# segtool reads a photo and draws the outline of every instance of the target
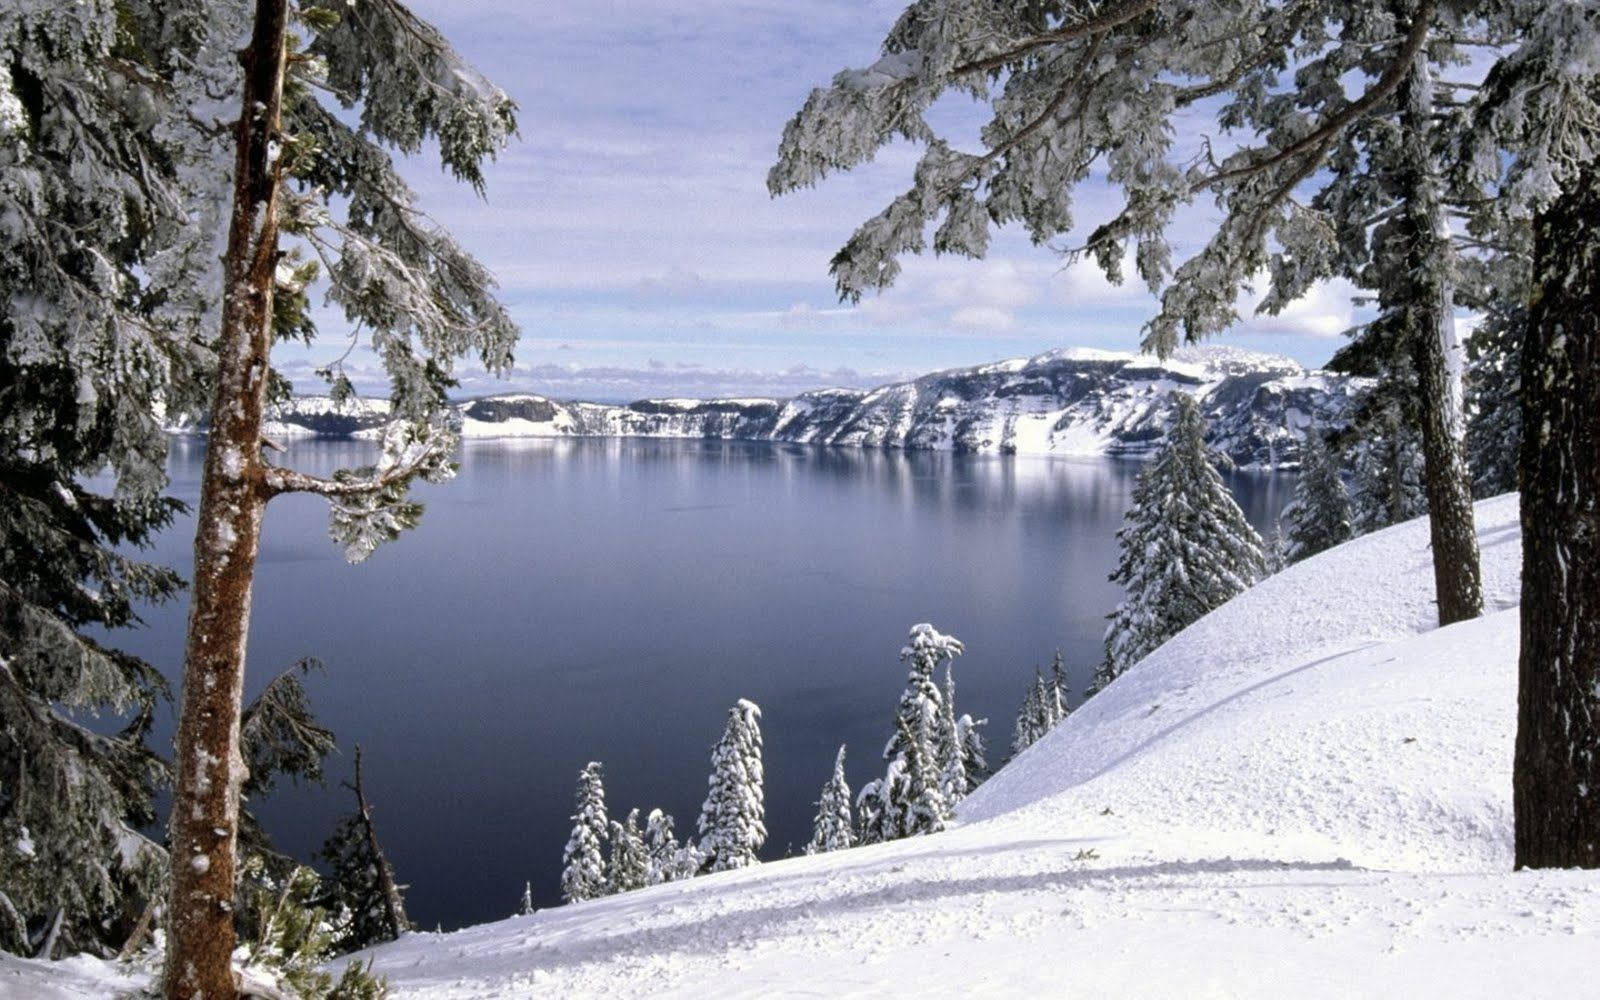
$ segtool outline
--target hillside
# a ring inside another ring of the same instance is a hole
[[[418,934],[370,953],[401,997],[582,996],[881,996],[897,994],[1323,997],[1358,995],[1534,996],[1555,994],[1587,973],[1600,920],[1600,873],[1510,873],[1510,762],[1514,725],[1519,537],[1514,496],[1477,506],[1490,615],[1446,629],[1433,628],[1426,522],[1412,522],[1354,541],[1270,578],[1163,646],[992,778],[962,806],[959,826],[943,834],[671,884],[443,935]]]
[[[1173,389],[1195,394],[1210,425],[1209,442],[1242,467],[1264,468],[1297,462],[1300,436],[1309,420],[1327,428],[1345,424],[1365,380],[1307,370],[1288,358],[1215,345],[1183,349],[1166,362],[1142,355],[1083,349],[1057,350],[1029,358],[940,372],[868,390],[829,389],[805,393],[791,399],[647,399],[623,405],[560,401],[533,394],[504,394],[456,403],[463,436],[473,439],[591,437],[719,438],[851,446],[1035,454],[1141,456],[1157,446],[1166,429],[1166,394]],[[273,429],[276,435],[342,437],[374,433],[387,417],[384,400],[335,406],[326,397],[306,396],[275,410]]]

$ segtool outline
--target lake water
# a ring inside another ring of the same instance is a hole
[[[467,444],[456,481],[420,490],[429,507],[420,528],[351,567],[326,538],[325,506],[313,497],[275,500],[266,519],[250,635],[248,693],[301,656],[318,656],[329,669],[309,684],[318,716],[337,733],[344,754],[331,760],[329,788],[283,788],[257,810],[280,847],[305,859],[348,808],[349,747],[361,743],[377,827],[421,925],[453,927],[510,915],[527,880],[541,906],[554,903],[576,776],[586,760],[603,760],[611,814],[660,806],[691,831],[704,795],[709,755],[731,703],[743,696],[763,707],[770,858],[800,849],[838,744],[848,743],[851,788],[876,776],[905,672],[896,657],[910,625],[927,620],[968,644],[956,667],[958,710],[988,719],[995,764],[1007,754],[1013,717],[1034,669],[1060,647],[1080,691],[1098,661],[1105,616],[1120,594],[1106,579],[1116,560],[1115,538],[1138,466],[1114,461],[889,452],[748,443],[631,439]],[[120,636],[122,645],[156,662],[177,684],[185,607],[153,609],[146,629]],[[1291,492],[1289,477],[1238,473],[1229,484],[1256,525],[1269,525]],[[309,441],[291,447],[291,464],[314,472],[364,460],[363,444]],[[179,439],[171,458],[175,494],[196,500],[203,444]],[[188,572],[192,521],[165,534],[154,556]]]

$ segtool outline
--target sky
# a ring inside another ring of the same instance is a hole
[[[918,150],[905,142],[883,151],[875,162],[810,189],[773,200],[764,185],[784,125],[809,94],[841,69],[870,64],[904,0],[678,0],[669,4],[636,0],[413,0],[411,7],[440,28],[460,53],[518,101],[520,134],[486,171],[486,195],[481,199],[423,155],[402,168],[425,208],[498,276],[501,298],[522,330],[513,371],[501,380],[464,367],[462,394],[530,390],[558,397],[615,400],[652,396],[785,395],[828,385],[860,386],[1069,346],[1135,350],[1154,301],[1137,281],[1113,287],[1088,262],[1068,266],[1057,248],[1033,246],[1015,227],[999,232],[986,259],[910,257],[896,286],[853,307],[838,303],[827,262],[855,228],[907,187]],[[1252,317],[1222,338],[1232,345],[1286,354],[1312,367],[1328,360],[1354,319],[1348,285],[1322,286],[1279,317]],[[303,392],[315,389],[310,369],[345,352],[349,327],[331,310],[322,311],[315,346],[287,354],[285,368]],[[1178,260],[1200,247],[1215,216],[1206,204],[1182,216],[1173,234]],[[1109,189],[1078,193],[1079,238],[1116,207]],[[976,105],[956,98],[935,112],[959,132],[980,120]],[[359,350],[351,357],[356,373],[376,377],[376,363]]]

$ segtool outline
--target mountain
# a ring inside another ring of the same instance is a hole
[[[463,435],[469,439],[622,436],[764,440],[825,445],[1027,454],[1141,456],[1155,448],[1166,431],[1168,391],[1177,390],[1197,396],[1210,426],[1210,442],[1242,468],[1266,468],[1296,463],[1304,426],[1341,427],[1347,422],[1367,380],[1307,370],[1284,357],[1213,345],[1183,349],[1169,359],[1088,349],[1057,350],[1029,358],[939,372],[868,390],[824,389],[786,399],[649,399],[623,405],[560,401],[533,394],[494,395],[456,403]],[[283,436],[346,436],[374,434],[387,417],[383,401],[361,401],[338,406],[326,397],[299,397],[274,413],[273,432]]]

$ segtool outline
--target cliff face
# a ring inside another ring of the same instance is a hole
[[[1262,468],[1298,462],[1299,441],[1308,422],[1330,429],[1346,424],[1366,381],[1307,370],[1287,358],[1210,345],[1186,350],[1163,362],[1145,356],[1079,349],[1050,352],[1031,358],[940,372],[870,390],[819,390],[788,399],[653,399],[621,405],[558,401],[531,394],[507,394],[458,403],[462,434],[469,438],[624,436],[766,440],[831,445],[1032,454],[1142,456],[1158,445],[1166,430],[1168,391],[1184,391],[1200,400],[1214,446],[1242,467]],[[383,425],[388,408],[379,401],[332,407],[324,397],[302,397],[274,414],[283,435],[368,436]]]

